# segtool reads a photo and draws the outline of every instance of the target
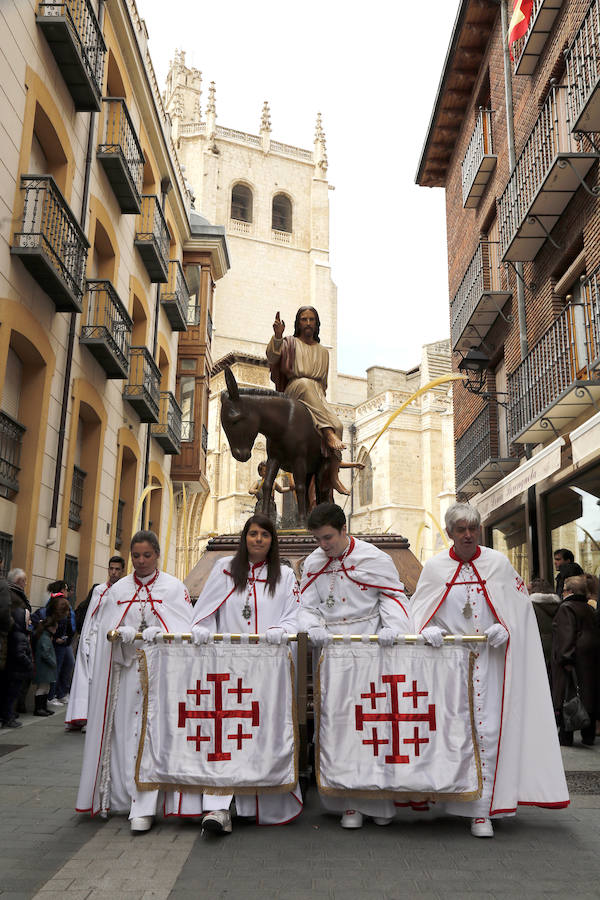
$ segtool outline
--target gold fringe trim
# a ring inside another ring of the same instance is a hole
[[[476,656],[472,650],[469,654],[469,676],[468,693],[471,730],[477,775],[478,786],[475,791],[457,793],[426,791],[428,792],[402,792],[378,789],[370,790],[330,788],[321,784],[320,739],[321,687],[321,665],[323,657],[321,652],[315,675],[314,709],[316,726],[315,733],[315,770],[316,780],[319,792],[326,796],[371,799],[389,799],[399,801],[412,801],[416,802],[431,801],[447,801],[470,802],[481,798],[483,786],[481,763],[475,728],[473,685],[473,674]]]
[[[142,782],[139,776],[142,754],[146,736],[149,686],[148,669],[145,651],[139,649],[137,653],[140,663],[140,679],[143,696],[142,725],[138,749],[135,773],[135,780],[138,790],[143,791],[161,790],[166,791],[178,791],[182,793],[208,793],[219,796],[232,795],[281,794],[291,792],[296,786],[298,782],[299,756],[299,735],[295,681],[295,666],[292,654],[288,647],[288,655],[292,702],[293,750],[294,780],[283,785],[267,786],[241,786],[233,785],[225,787],[214,786],[208,783],[198,784],[189,784],[177,782]]]

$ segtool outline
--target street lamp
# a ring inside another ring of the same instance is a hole
[[[486,373],[489,368],[490,360],[483,351],[471,348],[462,359],[458,366],[459,371],[468,377],[464,385],[468,391],[476,395],[481,395],[484,390]]]

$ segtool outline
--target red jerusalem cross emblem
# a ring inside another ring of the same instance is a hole
[[[214,722],[214,750],[207,754],[207,761],[231,761],[231,754],[223,749],[223,728],[226,719],[250,719],[250,725],[256,728],[259,724],[259,701],[252,701],[250,710],[232,708],[223,709],[223,684],[230,680],[230,673],[207,674],[206,679],[208,684],[213,686],[214,694],[214,709],[200,710],[202,709],[188,710],[185,701],[179,703],[179,712],[178,727],[185,728],[187,719],[197,719]],[[226,735],[227,740],[237,741],[237,750],[242,750],[243,741],[252,739],[253,734],[244,730],[243,723],[238,721],[236,732]],[[186,740],[196,744],[196,750],[200,753],[203,742],[210,742],[210,735],[202,735],[202,724],[198,724],[194,735],[188,735]],[[238,704],[242,704],[243,694],[252,694],[252,689],[242,687],[242,678],[237,678],[237,687],[227,688],[227,695],[236,695]],[[201,681],[197,680],[195,688],[189,690],[185,693],[196,698],[196,706],[200,706],[202,696],[211,694],[211,688],[201,689]]]
[[[370,692],[360,694],[362,700],[370,700],[372,712],[364,712],[361,704],[355,705],[356,731],[363,731],[365,723],[389,723],[391,727],[391,752],[385,756],[385,763],[395,764],[411,762],[409,755],[400,753],[401,743],[408,748],[414,744],[414,756],[421,756],[420,746],[429,743],[429,738],[421,737],[418,724],[414,725],[411,737],[401,737],[400,730],[401,723],[427,723],[430,731],[436,731],[435,704],[429,704],[426,712],[418,712],[419,698],[428,696],[428,691],[418,691],[416,679],[412,681],[412,690],[401,692],[401,699],[412,699],[412,712],[400,712],[399,702],[400,698],[399,686],[406,680],[404,675],[382,675],[383,691],[376,691],[375,682],[370,682]],[[373,756],[379,756],[379,746],[390,745],[390,739],[379,739],[377,727],[373,726],[371,739],[363,739],[362,744],[373,746]],[[388,695],[385,685],[389,686],[391,712],[377,712],[377,699],[386,700]]]

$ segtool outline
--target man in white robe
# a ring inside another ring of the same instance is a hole
[[[466,504],[453,504],[446,513],[446,529],[454,545],[426,562],[411,602],[411,616],[415,629],[433,646],[441,646],[444,634],[486,634],[488,644],[475,646],[478,652],[473,676],[475,725],[482,767],[483,791],[481,799],[470,802],[448,802],[445,807],[448,813],[471,818],[471,833],[477,837],[493,837],[492,818],[515,815],[518,804],[557,808],[567,806],[569,802],[538,628],[523,581],[502,553],[479,545],[480,517],[476,509]]]
[[[81,629],[74,672],[70,691],[70,695],[65,720],[65,724],[75,730],[85,725],[87,721],[89,689],[93,667],[97,632],[92,629],[92,623],[98,614],[100,607],[112,586],[125,575],[125,560],[119,556],[114,556],[109,560],[108,571],[108,580],[104,583],[96,584],[92,590],[83,625]]]
[[[298,619],[298,630],[307,632],[314,646],[327,645],[331,634],[378,634],[381,646],[391,646],[396,635],[410,633],[411,629],[404,589],[395,566],[390,556],[372,545],[348,535],[344,511],[337,504],[323,503],[316,507],[309,516],[308,526],[320,545],[305,561],[301,586],[301,604]],[[392,800],[359,799],[353,809],[348,809],[343,798],[337,800],[321,795],[322,804],[330,811],[343,813],[341,825],[346,828],[361,828],[364,815],[371,816],[377,825],[386,825],[392,822],[396,807]]]
[[[132,559],[135,572],[119,580],[106,595],[93,621],[91,638],[96,644],[83,763],[76,810],[94,815],[110,811],[129,814],[132,833],[150,830],[157,809],[158,791],[139,791],[135,782],[135,771],[142,716],[142,696],[136,650],[134,644],[136,632],[143,631],[145,640],[153,640],[160,631],[183,633],[189,630],[190,602],[187,590],[182,582],[157,568],[160,549],[154,533],[141,531],[132,538]],[[164,805],[166,814],[186,815],[178,794],[167,794]],[[119,629],[121,640],[110,643],[106,634],[113,629]]]
[[[246,591],[236,590],[231,574],[232,557],[225,557],[216,561],[193,611],[192,632],[195,642],[202,643],[213,633],[238,634],[266,634],[267,641],[279,642],[285,633],[296,633],[299,595],[297,582],[291,567],[281,566],[281,576],[273,594],[267,583],[267,561],[249,565]],[[257,825],[284,825],[301,815],[303,804],[300,788],[297,784],[292,791],[286,794],[235,795],[236,812],[239,816],[256,817]],[[233,796],[185,794],[188,813],[193,807],[197,814],[228,810]],[[232,827],[228,824],[222,831],[230,831]]]

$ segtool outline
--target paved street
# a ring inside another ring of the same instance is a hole
[[[49,720],[24,716],[25,728],[0,731],[0,895],[3,900],[41,898],[144,900],[152,898],[245,898],[353,898],[541,897],[567,894],[577,898],[600,897],[600,746],[590,750],[578,746],[564,753],[566,770],[576,774],[577,790],[599,792],[572,794],[572,807],[561,812],[524,809],[518,818],[498,825],[495,840],[476,840],[470,836],[466,822],[426,813],[403,813],[391,827],[381,829],[369,823],[360,831],[342,831],[335,818],[322,816],[313,790],[302,817],[289,827],[261,828],[236,821],[233,835],[219,839],[202,839],[197,823],[164,820],[147,835],[131,837],[126,819],[93,820],[73,813],[84,736],[64,731],[60,711]]]

